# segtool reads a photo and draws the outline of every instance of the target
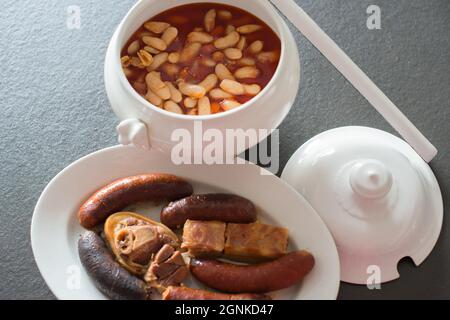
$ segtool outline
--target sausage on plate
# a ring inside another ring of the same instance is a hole
[[[239,196],[230,194],[206,194],[202,195],[194,195],[171,203],[161,211],[161,222],[171,228],[176,228],[181,226],[188,220],[215,221],[238,223],[251,223],[256,221],[257,216],[254,204],[249,200]]]
[[[231,294],[217,293],[204,290],[194,289],[186,287],[178,287],[170,286],[164,291],[163,296],[163,300],[271,300],[270,296],[259,294]]]
[[[167,174],[146,174],[119,179],[107,185],[96,192],[81,206],[78,212],[78,218],[81,225],[86,228],[90,229],[105,221],[108,216],[122,210],[129,205],[139,202],[148,201],[154,201],[156,202],[165,200],[172,201],[186,197],[192,194],[193,190],[192,186],[186,181],[173,175]]]
[[[109,298],[117,300],[145,300],[150,299],[150,294],[145,283],[141,280],[131,274],[117,263],[101,237],[92,231],[86,231],[80,238],[78,242],[78,249],[81,262],[98,289]]]
[[[308,251],[296,251],[287,254],[273,261],[260,264],[250,265],[240,265],[207,259],[191,259],[190,270],[193,276],[202,283],[217,290],[230,293],[239,293],[243,292],[254,293],[265,293],[283,289],[291,286],[301,281],[313,268],[315,261],[313,256]]]

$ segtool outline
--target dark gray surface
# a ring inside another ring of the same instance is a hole
[[[83,0],[19,1],[3,0],[0,15],[1,70],[0,81],[1,120],[0,125],[1,192],[0,237],[1,248],[0,299],[50,299],[54,298],[41,277],[33,259],[29,238],[30,223],[35,203],[46,184],[64,167],[88,153],[116,144],[115,128],[117,121],[108,105],[103,84],[103,62],[108,42],[115,28],[135,0],[105,1]],[[368,74],[441,151],[432,164],[443,191],[446,212],[449,208],[450,170],[448,166],[450,146],[450,0],[375,0],[299,0],[302,6]],[[393,132],[391,128],[319,53],[301,36],[295,32],[302,58],[302,84],[297,103],[281,128],[281,161],[282,167],[298,147],[309,138],[327,129],[350,125],[365,125]],[[401,279],[384,285],[381,290],[370,291],[366,288],[342,284],[340,297],[346,299],[365,299],[450,298],[450,223],[444,216],[444,226],[437,247],[426,261],[418,269],[408,262],[400,264]],[[366,28],[366,10],[369,4],[379,5],[382,10],[382,30],[371,31]],[[69,30],[66,26],[66,8],[77,3],[81,9],[82,30]]]

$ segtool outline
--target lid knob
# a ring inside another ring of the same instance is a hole
[[[393,179],[392,174],[382,162],[375,160],[360,160],[352,167],[350,175],[350,183],[352,188],[355,193],[362,197],[372,199],[379,199],[388,194],[392,187]]]

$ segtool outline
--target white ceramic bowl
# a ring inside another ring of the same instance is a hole
[[[108,48],[105,63],[105,86],[112,108],[120,120],[137,119],[147,126],[146,134],[152,147],[164,151],[170,151],[175,143],[171,141],[171,135],[175,129],[186,129],[193,133],[194,119],[202,122],[203,130],[214,128],[224,133],[226,129],[265,129],[269,130],[277,128],[287,115],[294,102],[297,93],[300,80],[300,67],[299,56],[295,41],[286,24],[268,1],[254,0],[184,0],[172,1],[150,0],[140,0],[127,14],[114,34]],[[282,47],[279,65],[272,79],[260,94],[250,101],[238,108],[224,113],[206,116],[189,116],[173,114],[154,106],[137,94],[126,78],[121,67],[120,58],[121,49],[130,37],[145,21],[158,14],[173,7],[191,3],[208,2],[222,3],[238,7],[255,15],[268,24],[281,39]],[[123,126],[121,134],[123,138],[119,141],[124,144],[132,143],[137,144],[129,136],[136,132],[136,128],[132,126]],[[260,135],[258,143],[267,137]],[[237,150],[238,154],[245,150]]]

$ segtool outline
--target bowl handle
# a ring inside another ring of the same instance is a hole
[[[131,118],[122,121],[116,128],[118,135],[118,140],[121,145],[132,145],[139,148],[148,150],[151,146],[149,141],[148,132],[146,125],[141,121],[135,118]]]

